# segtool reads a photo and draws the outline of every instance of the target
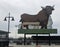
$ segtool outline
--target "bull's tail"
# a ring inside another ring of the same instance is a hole
[[[22,22],[22,18],[21,20],[18,22]]]

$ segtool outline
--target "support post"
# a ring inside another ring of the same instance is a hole
[[[26,34],[24,34],[24,46],[26,42]]]
[[[51,40],[50,34],[49,32],[49,46],[51,45],[51,41],[50,38]]]
[[[38,39],[36,39],[36,45],[38,45]],[[38,34],[35,35],[38,36]]]

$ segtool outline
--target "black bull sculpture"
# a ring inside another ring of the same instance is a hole
[[[48,6],[44,7],[41,7],[42,9],[38,14],[34,15],[25,14],[25,13],[21,15],[21,20],[19,21],[23,23],[24,22],[40,22],[41,29],[45,28],[46,30],[47,28],[48,21],[50,14],[51,16],[53,9],[54,11],[54,6]],[[28,25],[25,25],[27,29],[28,29]]]

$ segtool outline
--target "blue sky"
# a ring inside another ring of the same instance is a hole
[[[3,21],[6,16],[8,16],[9,11],[11,13],[11,17],[12,15],[15,19],[16,20],[12,22],[11,20],[10,29],[10,33],[11,31],[10,36],[16,37],[17,36],[18,38],[19,35],[17,33],[17,27],[14,26],[17,25],[21,22],[19,22],[21,14],[26,13],[34,15],[38,13],[41,9],[41,6],[45,7],[47,5],[51,5],[51,6],[55,5],[54,9],[55,7],[55,9],[52,14],[51,16],[53,21],[53,28],[59,29],[58,30],[57,36],[58,35],[60,35],[60,15],[59,17],[60,13],[60,5],[59,7],[60,3],[60,0],[0,0],[0,30],[4,30],[7,31],[7,26],[8,28],[7,23],[7,21]],[[21,36],[22,36],[22,35],[21,34]]]

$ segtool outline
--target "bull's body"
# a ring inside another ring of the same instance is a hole
[[[22,20],[21,18],[22,22],[36,22],[37,20],[37,15],[32,15],[26,14],[22,14],[21,16]],[[28,19],[28,20],[27,21],[27,19]]]
[[[24,22],[40,22],[41,29],[42,28],[44,27],[47,28],[48,21],[49,17],[52,12],[48,14],[48,12],[47,11],[43,9],[44,10],[41,10],[38,14],[34,15],[24,14],[21,15],[21,20],[19,20],[23,23]],[[28,25],[27,24],[27,26],[28,26]]]

